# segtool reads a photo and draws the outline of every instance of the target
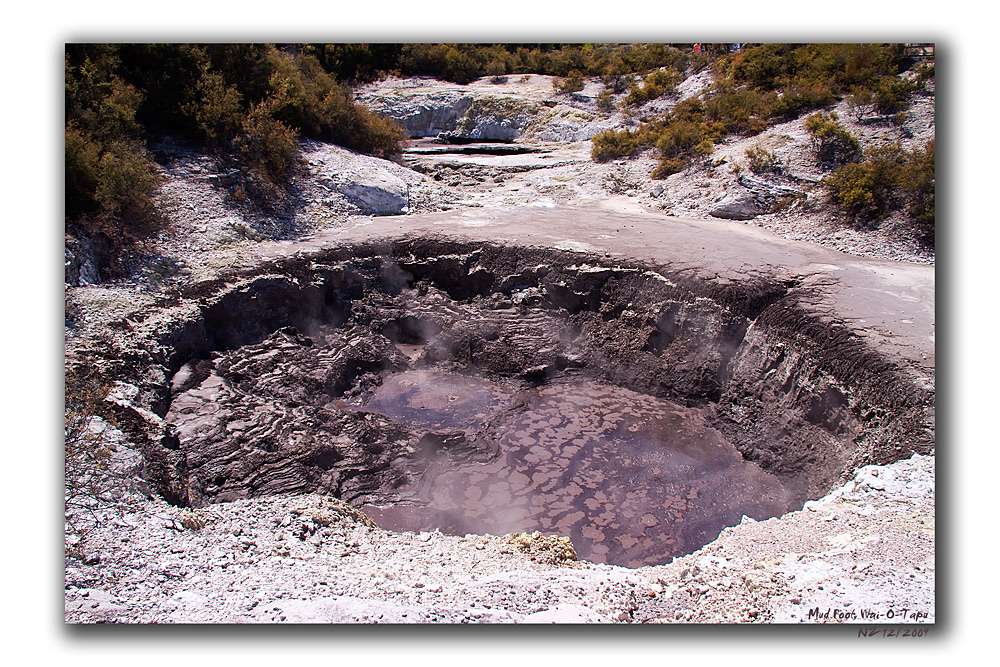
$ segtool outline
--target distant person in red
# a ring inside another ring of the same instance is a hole
[[[699,55],[702,51],[702,45],[699,43],[695,43],[693,49],[694,53]]]

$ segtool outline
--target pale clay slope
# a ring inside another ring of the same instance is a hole
[[[916,456],[889,466],[862,468],[852,481],[799,512],[762,522],[745,521],[700,551],[663,566],[634,569],[584,563],[557,565],[534,561],[501,537],[397,533],[368,528],[344,517],[327,525],[313,520],[323,501],[315,496],[240,501],[199,511],[209,522],[200,530],[176,530],[177,510],[160,502],[139,500],[140,511],[106,522],[80,545],[87,561],[67,560],[67,622],[816,622],[921,622],[934,621],[934,457]],[[218,186],[218,167],[209,158],[180,151],[167,169],[161,200],[173,223],[137,272],[139,288],[195,280],[242,263],[245,250],[267,241],[364,221],[372,212],[413,213],[449,209],[592,206],[632,212],[661,211],[699,218],[740,187],[730,165],[743,161],[745,150],[758,142],[779,154],[798,188],[819,177],[801,120],[777,126],[761,136],[717,147],[713,161],[661,181],[650,181],[654,157],[600,164],[589,161],[589,141],[539,142],[537,137],[628,125],[627,117],[600,118],[592,101],[601,87],[594,81],[577,96],[554,96],[548,76],[496,85],[482,79],[466,89],[523,96],[532,101],[557,100],[549,134],[537,123],[523,140],[548,150],[525,170],[526,156],[452,158],[436,179],[408,168],[406,160],[388,162],[315,142],[303,144],[305,177],[294,213],[277,221],[232,207]],[[820,243],[857,255],[930,263],[934,258],[884,232],[863,233],[838,226],[812,189],[804,205],[782,214],[763,215],[749,222],[790,238]],[[934,135],[933,98],[921,98],[905,130],[914,146]],[[134,296],[110,286],[101,289],[109,306]],[[696,93],[707,81],[703,74],[680,85],[681,95]],[[394,81],[412,92],[426,86],[453,90],[450,84]],[[851,125],[851,129],[877,142],[886,129]],[[114,430],[94,424],[101,437],[117,438]],[[119,443],[122,458],[129,460],[127,443]],[[809,619],[811,608],[829,617]]]

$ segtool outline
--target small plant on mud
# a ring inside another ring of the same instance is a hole
[[[560,92],[569,94],[583,90],[584,86],[584,76],[582,72],[578,70],[573,70],[567,74],[564,78],[553,80],[553,87]]]
[[[835,168],[854,161],[861,157],[861,148],[858,140],[845,129],[839,122],[836,114],[814,113],[805,120],[805,128],[810,134],[812,138],[812,144],[819,160],[826,168]]]
[[[119,472],[115,464],[116,444],[106,433],[115,428],[115,420],[107,402],[108,386],[87,370],[67,370],[65,378],[64,449],[64,497],[68,548],[78,545],[87,532],[109,511],[120,514],[135,502],[139,481]]]
[[[616,107],[612,91],[606,88],[597,96],[597,106],[600,111],[608,113],[613,112]]]
[[[570,538],[554,535],[543,535],[539,530],[532,533],[513,533],[506,535],[503,542],[515,550],[529,555],[533,561],[554,564],[563,564],[578,561],[578,556]]]
[[[790,195],[782,197],[773,203],[770,208],[770,213],[779,213],[789,211],[798,205],[805,203],[807,200],[807,195],[803,193],[795,195]]]
[[[237,206],[241,206],[246,203],[247,199],[247,195],[245,190],[242,186],[238,186],[231,194],[230,198]]]
[[[502,58],[495,58],[486,65],[485,74],[490,77],[490,82],[494,84],[502,84],[507,82],[507,69],[506,64]]]
[[[620,167],[615,170],[605,175],[602,181],[603,187],[608,191],[615,194],[624,193],[630,190],[637,191],[642,187],[641,183],[632,178],[624,168]]]
[[[769,151],[765,149],[758,144],[744,152],[748,161],[748,165],[751,171],[756,174],[771,173],[781,174],[782,170],[782,166],[778,157],[773,151]]]
[[[865,117],[873,113],[875,107],[874,102],[874,95],[868,87],[862,86],[858,86],[853,89],[846,99],[848,110],[857,122],[861,122]]]

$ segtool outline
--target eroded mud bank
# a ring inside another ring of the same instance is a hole
[[[537,529],[571,535],[585,557],[630,565],[647,564],[692,551],[747,514],[761,519],[795,509],[862,465],[889,462],[933,449],[932,397],[845,328],[800,306],[804,288],[762,276],[728,284],[694,279],[687,273],[581,253],[423,238],[351,245],[301,254],[189,287],[152,305],[146,318],[117,321],[79,360],[119,387],[118,419],[142,447],[152,486],[172,503],[191,506],[278,493],[321,492],[364,506],[391,527],[479,532]]]

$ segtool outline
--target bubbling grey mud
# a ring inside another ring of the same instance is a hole
[[[808,290],[763,274],[727,284],[683,270],[573,252],[424,238],[320,249],[276,260],[261,270],[238,272],[170,294],[148,322],[127,324],[132,332],[103,352],[126,362],[114,369],[140,389],[134,402],[119,406],[121,421],[143,448],[150,483],[174,504],[193,506],[282,493],[324,492],[357,506],[387,529],[468,533],[534,531],[570,536],[582,558],[633,567],[662,562],[695,550],[746,515],[760,520],[799,508],[862,465],[894,461],[934,447],[926,416],[934,398],[845,328],[810,311]]]

